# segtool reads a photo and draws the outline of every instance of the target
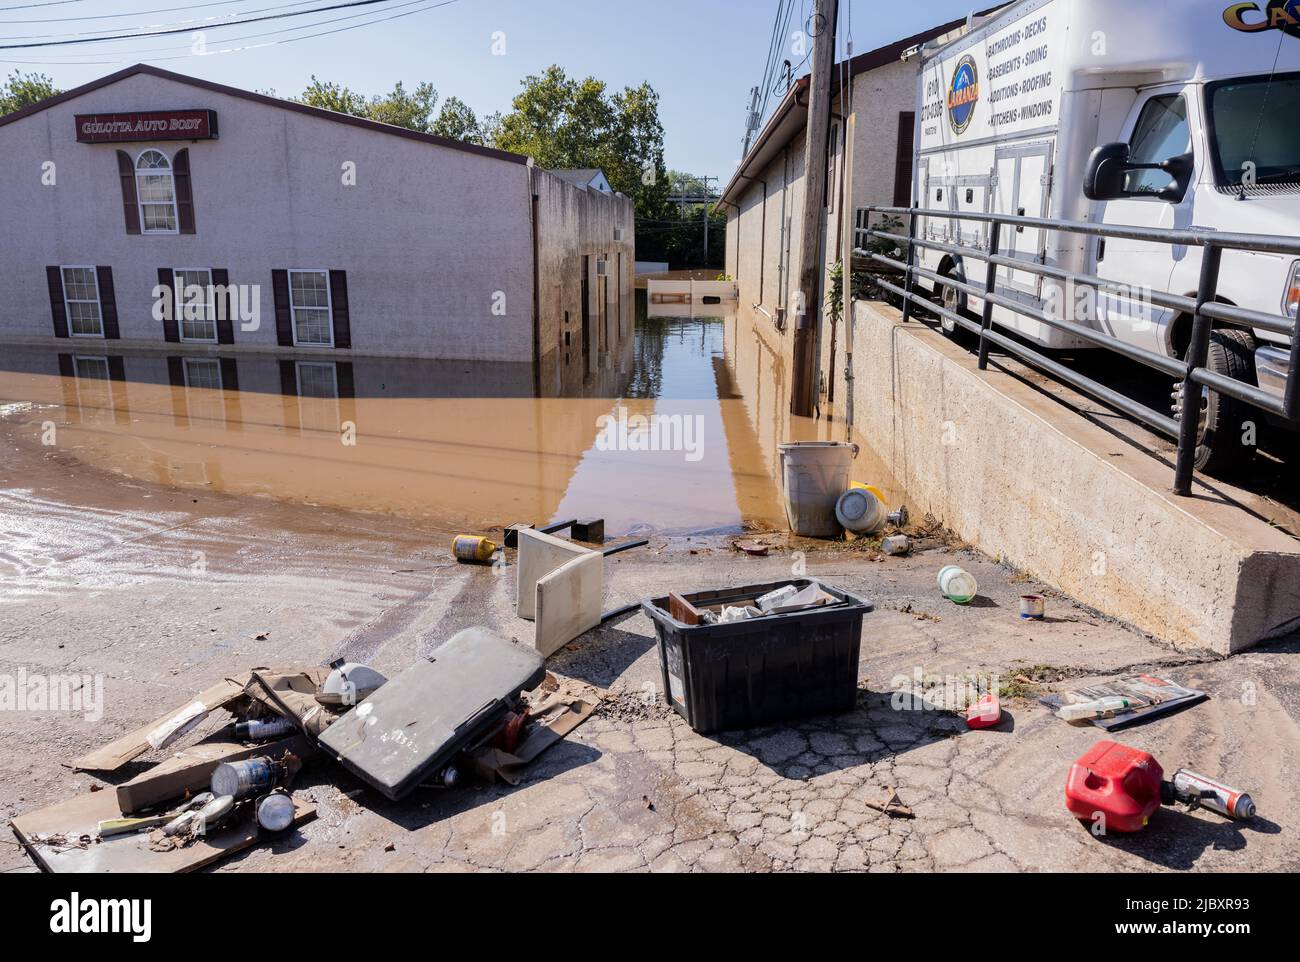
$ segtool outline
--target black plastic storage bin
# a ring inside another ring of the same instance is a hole
[[[696,732],[704,733],[743,729],[790,718],[846,712],[855,707],[863,614],[873,611],[873,603],[830,585],[810,579],[790,579],[776,582],[683,595],[696,607],[745,602],[789,583],[800,589],[814,583],[842,603],[808,610],[722,624],[686,625],[670,616],[668,597],[646,599],[641,606],[655,624],[666,698]]]

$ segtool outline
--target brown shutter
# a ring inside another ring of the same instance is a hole
[[[328,271],[333,320],[334,348],[351,348],[351,343],[346,272],[341,270],[332,270]]]
[[[287,359],[280,359],[279,363],[282,397],[283,419],[284,427],[288,430],[300,430],[297,375],[295,361]]]
[[[217,340],[219,344],[234,344],[233,319],[232,313],[236,308],[237,300],[228,296],[223,296],[223,298],[214,302],[217,310]],[[211,279],[214,287],[223,289],[228,287],[229,283],[228,269],[211,269]]]
[[[187,428],[189,424],[187,400],[185,394],[186,382],[184,372],[184,363],[181,356],[167,356],[167,364],[169,381],[171,388],[171,402],[174,426]]]
[[[915,123],[915,112],[899,112],[898,137],[896,148],[896,160],[894,184],[893,207],[912,207],[913,152]]]
[[[166,289],[164,296],[170,298],[170,305],[164,312],[163,326],[164,338],[166,342],[173,343],[179,342],[179,322],[176,292],[174,288],[175,276],[171,267],[159,267],[158,272],[158,284]]]
[[[59,266],[47,266],[47,284],[49,293],[55,337],[68,339],[69,333],[61,270]]]
[[[126,382],[124,367],[124,358],[120,356],[113,356],[108,358],[112,403],[115,422],[119,424],[129,424],[131,420],[128,402]]]
[[[173,159],[173,172],[180,234],[195,234],[195,219],[188,148],[178,151]]]
[[[288,270],[272,270],[272,282],[277,338],[277,343],[281,346],[292,347],[294,342],[293,337],[288,278]]]
[[[123,208],[126,230],[127,234],[141,234],[140,214],[137,199],[134,163],[128,153],[119,149],[116,153],[121,187]]]
[[[242,417],[237,368],[237,361],[233,358],[219,358],[222,383],[226,429],[230,431],[242,431]]]
[[[115,291],[111,267],[107,266],[95,267],[98,283],[104,339],[120,339],[120,333],[117,308],[115,298]]]

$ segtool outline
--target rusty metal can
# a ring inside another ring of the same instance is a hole
[[[1250,794],[1185,769],[1179,769],[1171,779],[1175,796],[1182,801],[1210,809],[1229,818],[1241,820],[1253,818],[1257,812]]]

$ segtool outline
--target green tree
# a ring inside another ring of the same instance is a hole
[[[495,147],[531,156],[543,169],[602,168],[613,189],[633,197],[638,220],[655,220],[664,214],[669,185],[663,155],[663,128],[658,117],[659,96],[647,82],[611,95],[604,83],[592,77],[580,80],[568,77],[560,67],[553,65],[541,74],[526,77],[509,113],[502,117],[490,141]]]
[[[308,105],[398,126],[425,133],[430,132],[438,99],[438,92],[429,82],[419,83],[412,92],[407,92],[402,82],[398,82],[389,94],[367,97],[339,84],[320,80],[313,74],[311,83],[297,101]]]
[[[0,115],[8,114],[58,94],[62,91],[55,86],[52,79],[46,75],[37,73],[22,74],[15,69],[4,84],[0,86]]]
[[[469,143],[481,145],[485,143],[483,128],[472,109],[458,98],[453,96],[444,101],[442,108],[431,128],[430,132],[437,135]]]

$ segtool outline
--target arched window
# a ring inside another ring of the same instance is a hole
[[[177,215],[175,186],[171,164],[166,156],[157,150],[150,149],[141,153],[136,164],[136,182],[142,229],[146,233],[177,233]]]

